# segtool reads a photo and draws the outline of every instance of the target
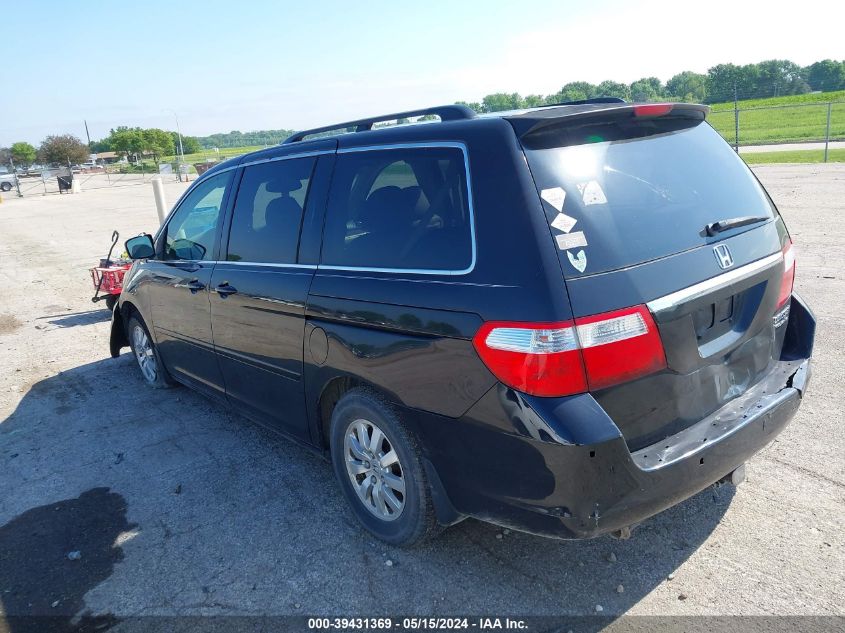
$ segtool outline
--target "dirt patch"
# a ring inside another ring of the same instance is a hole
[[[10,333],[22,326],[22,322],[12,314],[0,314],[0,335]]]

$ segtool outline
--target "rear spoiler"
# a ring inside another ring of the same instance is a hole
[[[571,123],[598,119],[625,118],[649,118],[666,117],[704,120],[710,110],[709,106],[689,103],[604,103],[600,104],[586,104],[541,108],[520,114],[506,117],[513,126],[520,138],[536,134],[550,128]]]

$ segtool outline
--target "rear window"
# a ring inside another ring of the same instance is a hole
[[[321,262],[325,266],[373,269],[456,272],[466,270],[472,262],[471,220],[464,157],[460,148],[433,148],[428,147],[342,152],[336,162],[325,223]]]
[[[627,267],[720,240],[760,225],[745,226],[707,237],[704,226],[715,221],[742,216],[775,217],[771,202],[748,168],[723,139],[706,122],[667,118],[635,121],[622,120],[563,127],[542,139],[542,148],[531,148],[531,141],[525,141],[527,158],[558,248],[565,276],[576,277]]]

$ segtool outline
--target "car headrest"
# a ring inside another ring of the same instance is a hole
[[[269,202],[265,211],[265,224],[271,231],[276,228],[283,229],[283,225],[289,225],[293,222],[298,223],[302,212],[300,205],[294,199],[287,196],[281,196]]]
[[[413,206],[408,196],[397,186],[386,186],[373,191],[368,197],[361,208],[360,220],[364,226],[377,230],[384,227],[397,228],[404,225],[409,226],[412,220]]]
[[[302,185],[301,180],[291,175],[280,175],[266,183],[265,187],[267,192],[276,193],[289,193],[301,189]]]

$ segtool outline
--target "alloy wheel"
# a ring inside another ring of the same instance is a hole
[[[405,482],[402,468],[398,455],[382,430],[373,422],[363,419],[357,419],[348,426],[344,438],[344,455],[347,474],[361,502],[370,512],[381,520],[390,521],[396,520],[401,514],[405,505]]]
[[[155,383],[157,376],[157,363],[151,342],[147,334],[140,325],[136,325],[133,330],[133,350],[143,375],[151,383]]]

